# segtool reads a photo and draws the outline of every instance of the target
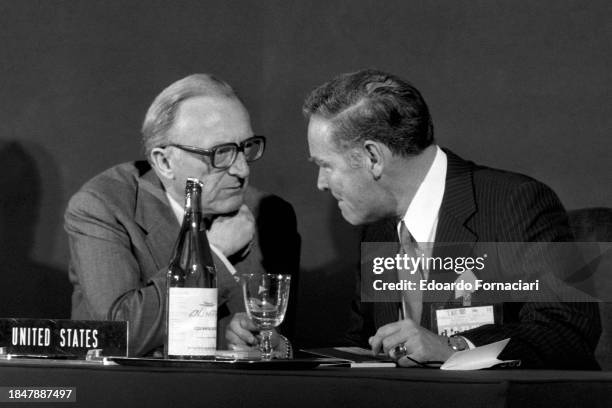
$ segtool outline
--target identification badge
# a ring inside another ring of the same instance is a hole
[[[499,316],[497,320],[501,320],[501,313],[496,313],[494,305],[486,305],[484,306],[462,307],[446,309],[435,309],[434,312],[438,335],[451,336],[483,325],[496,323],[496,315]]]

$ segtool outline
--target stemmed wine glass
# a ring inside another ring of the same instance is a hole
[[[284,318],[288,302],[291,276],[282,274],[244,274],[241,278],[245,308],[249,317],[260,330],[261,337],[260,348],[262,355],[262,360],[271,360],[272,356],[272,347],[271,343],[272,329],[280,325]]]

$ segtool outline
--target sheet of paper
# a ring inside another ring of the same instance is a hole
[[[469,350],[461,351],[454,354],[439,368],[443,370],[478,370],[492,367],[499,364],[505,363],[509,364],[518,363],[518,360],[509,360],[503,361],[498,359],[497,357],[508,343],[510,338]]]

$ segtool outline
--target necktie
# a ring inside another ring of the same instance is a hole
[[[410,268],[403,267],[398,269],[398,278],[400,281],[414,282],[415,290],[404,290],[402,294],[402,312],[400,315],[401,318],[411,318],[416,324],[420,325],[423,306],[423,295],[422,291],[418,289],[423,276],[421,268],[417,267],[414,271]],[[417,261],[418,256],[416,251],[417,245],[415,241],[402,219],[400,222],[400,254],[403,260],[406,255],[408,258],[408,265],[412,266],[413,264],[410,259]]]

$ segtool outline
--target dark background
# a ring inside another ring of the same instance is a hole
[[[201,1],[46,1],[0,1],[0,212],[0,316],[68,317],[70,288],[65,277],[69,255],[62,217],[68,199],[89,178],[114,164],[140,158],[139,130],[145,111],[156,94],[173,81],[193,72],[214,72],[237,88],[251,113],[255,131],[267,135],[270,144],[264,159],[253,166],[251,183],[285,198],[294,204],[303,241],[299,317],[303,343],[314,344],[338,333],[344,327],[351,288],[351,268],[357,260],[357,232],[343,221],[331,196],[316,191],[316,167],[307,161],[306,126],[300,106],[309,90],[339,73],[370,67],[391,71],[412,81],[423,93],[431,108],[438,142],[479,163],[529,174],[552,186],[569,209],[591,206],[612,206],[612,151],[609,139],[612,121],[612,1],[537,0],[533,1],[452,0],[442,1]]]

